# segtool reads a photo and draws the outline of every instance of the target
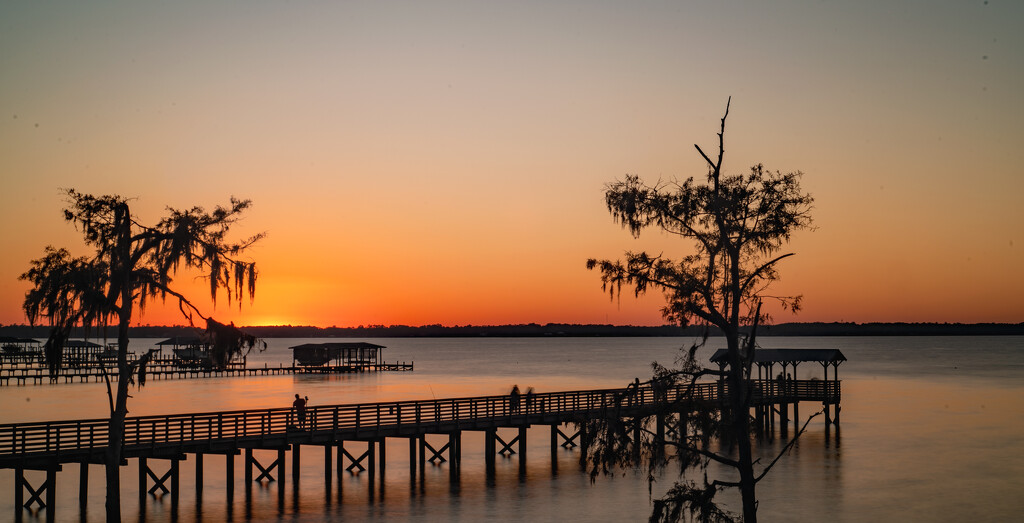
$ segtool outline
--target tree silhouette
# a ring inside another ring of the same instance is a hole
[[[62,367],[63,346],[73,327],[80,324],[88,331],[93,324],[105,324],[111,313],[102,290],[108,273],[103,262],[94,262],[84,257],[73,258],[66,249],[58,249],[48,246],[44,257],[31,261],[31,268],[18,278],[32,282],[33,287],[26,295],[23,308],[31,324],[35,324],[42,317],[47,318],[52,330],[43,350],[51,378],[56,378]]]
[[[34,285],[26,296],[24,308],[31,323],[44,317],[53,328],[46,347],[51,372],[59,371],[62,346],[73,326],[106,326],[116,318],[118,336],[116,393],[112,388],[111,379],[106,376],[110,413],[108,444],[105,456],[107,492],[106,505],[108,521],[120,521],[120,492],[119,471],[129,388],[137,376],[139,385],[144,385],[146,364],[152,351],[133,361],[128,360],[129,328],[136,304],[143,311],[148,299],[172,297],[191,325],[197,317],[206,321],[206,337],[211,346],[213,364],[222,366],[235,354],[252,348],[259,341],[230,325],[225,325],[203,315],[191,301],[172,287],[173,277],[179,270],[189,269],[202,272],[209,281],[211,298],[215,301],[223,288],[229,302],[236,301],[240,304],[244,294],[254,298],[257,275],[255,263],[239,257],[265,235],[259,234],[234,243],[226,239],[230,228],[250,205],[251,201],[232,199],[229,207],[217,207],[210,213],[199,207],[183,210],[167,208],[168,215],[151,226],[141,225],[131,213],[128,199],[118,196],[95,196],[68,189],[64,217],[82,232],[87,245],[95,250],[92,257],[73,258],[66,250],[47,247],[46,256],[31,262],[32,267],[21,277]]]
[[[621,294],[623,286],[631,286],[637,297],[652,288],[663,292],[667,301],[662,310],[664,317],[683,326],[694,324],[717,328],[725,335],[729,366],[725,372],[701,367],[693,357],[708,335],[682,354],[679,368],[669,369],[654,363],[654,378],[647,383],[658,388],[693,383],[703,376],[717,376],[728,382],[728,407],[721,412],[697,410],[679,421],[686,432],[677,442],[656,441],[647,433],[646,443],[631,440],[613,418],[597,420],[588,432],[596,435],[596,449],[589,457],[592,474],[606,472],[611,464],[639,466],[642,455],[654,469],[668,462],[658,449],[665,444],[675,445],[682,468],[705,468],[709,460],[737,469],[740,481],[678,482],[656,505],[652,520],[679,520],[686,512],[700,520],[717,521],[731,518],[714,503],[714,494],[725,487],[738,487],[743,500],[743,521],[756,522],[756,483],[766,473],[755,475],[751,453],[749,413],[750,395],[748,384],[753,359],[757,324],[770,318],[760,309],[764,299],[778,300],[784,309],[799,310],[800,297],[769,296],[766,291],[778,277],[777,263],[793,254],[780,252],[795,230],[810,227],[812,198],[800,190],[800,172],[771,172],[758,163],[745,175],[723,175],[725,125],[731,98],[720,123],[718,160],[714,161],[698,146],[694,146],[709,166],[706,181],[659,182],[651,187],[633,174],[606,187],[606,202],[612,217],[636,237],[650,226],[693,243],[693,252],[676,261],[642,252],[626,252],[624,261],[588,259],[587,268],[600,271],[603,287],[613,298]],[[706,443],[715,436],[728,446],[725,454],[710,452]],[[671,405],[665,414],[678,416],[680,405]],[[741,327],[750,327],[750,335],[742,336]]]

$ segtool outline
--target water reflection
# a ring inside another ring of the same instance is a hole
[[[1024,462],[1011,458],[1024,453],[1024,383],[1022,339],[999,338],[992,357],[986,353],[986,339],[944,339],[938,363],[930,360],[921,368],[921,353],[930,341],[919,339],[768,339],[764,342],[786,347],[838,347],[851,359],[844,371],[842,424],[827,431],[819,418],[758,487],[761,514],[765,520],[790,521],[941,520],[1012,520],[1024,510],[1024,500],[1017,493],[1024,470]],[[143,517],[148,521],[381,519],[644,520],[651,510],[645,477],[629,472],[591,482],[578,466],[579,450],[560,451],[552,464],[547,427],[536,427],[529,432],[528,464],[522,472],[517,456],[496,459],[492,470],[486,464],[482,433],[463,433],[462,471],[454,485],[446,465],[431,465],[411,473],[406,439],[387,440],[387,474],[370,483],[368,474],[337,473],[328,487],[321,464],[323,447],[304,446],[297,490],[288,471],[283,499],[275,484],[252,488],[250,496],[233,496],[245,460],[210,456],[204,461],[204,488],[195,494],[195,459],[182,462],[179,506],[172,508],[170,497],[146,496],[142,506],[133,502],[138,475],[134,462],[122,469],[124,519]],[[133,415],[195,411],[197,402],[206,410],[285,406],[296,392],[309,395],[313,405],[432,397],[506,393],[514,381],[545,391],[623,385],[621,376],[645,375],[649,360],[671,361],[682,339],[594,340],[390,340],[382,343],[405,353],[397,358],[418,360],[415,373],[346,376],[326,378],[290,377],[156,381],[135,395],[130,404]],[[93,383],[55,386],[0,388],[0,419],[6,422],[105,416],[104,388]],[[75,519],[79,468],[66,466],[58,475],[57,520]],[[102,466],[87,468],[90,485],[84,521],[103,521],[104,482]],[[13,513],[13,472],[0,473],[0,515]],[[780,434],[759,444],[761,463],[771,460],[785,443]],[[677,475],[670,470],[654,484],[654,496],[666,490]],[[41,521],[46,511],[23,512],[25,521]],[[955,352],[958,370],[941,362]],[[506,355],[520,350],[514,364]],[[817,410],[806,403],[801,414]],[[980,368],[996,370],[970,374]]]

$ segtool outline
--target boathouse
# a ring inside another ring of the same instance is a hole
[[[29,338],[20,338],[4,336],[0,336],[0,368],[0,374],[8,367],[20,365],[41,364],[44,362],[44,356],[42,351],[42,347],[39,341]]]
[[[39,341],[29,338],[20,338],[5,336],[0,336],[0,346],[3,354],[36,353],[41,352],[41,345]]]
[[[293,352],[293,367],[304,368],[311,370],[330,368],[346,368],[350,370],[375,370],[381,366],[382,349],[387,347],[365,342],[349,342],[345,343],[316,343],[306,344],[290,347]]]
[[[839,423],[841,393],[838,377],[838,366],[847,359],[840,350],[834,349],[767,349],[757,348],[754,353],[753,363],[757,368],[757,378],[754,382],[754,397],[752,402],[758,424],[768,431],[774,427],[776,414],[782,424],[784,435],[790,418],[790,406],[793,412],[793,419],[799,420],[799,401],[811,397],[821,397],[827,430],[830,425]],[[822,364],[824,374],[823,379],[797,380],[796,375],[798,364],[807,362]],[[728,365],[728,349],[718,349],[709,360],[718,365],[723,372]],[[780,372],[773,376],[775,365],[781,366]],[[831,380],[829,376],[829,366],[833,369]]]
[[[107,348],[100,344],[84,340],[66,340],[63,345],[63,357],[66,366],[71,367],[88,366],[95,365],[99,358],[111,356]]]
[[[160,356],[154,360],[154,363],[170,363],[179,368],[212,368],[212,363],[209,350],[210,344],[205,338],[197,336],[177,336],[155,343],[160,349]],[[244,368],[247,360],[246,355],[235,355],[227,364],[227,368]],[[173,355],[169,358],[163,354],[165,346],[170,348]]]
[[[797,366],[801,363],[808,362],[815,362],[821,364],[824,370],[824,379],[828,381],[828,366],[834,367],[833,379],[837,381],[837,371],[839,364],[846,361],[846,357],[838,349],[767,349],[757,348],[754,353],[753,364],[757,366],[758,372],[758,379],[772,379],[775,364],[781,366],[781,373],[784,377],[788,373],[787,369],[791,368],[792,375],[795,379]],[[718,349],[710,358],[711,362],[717,364],[723,370],[728,364],[728,349]]]

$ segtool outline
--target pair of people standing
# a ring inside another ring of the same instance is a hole
[[[518,413],[520,410],[521,393],[517,384],[515,384],[510,394],[510,407],[511,413]],[[526,411],[529,413],[533,399],[534,392],[533,391],[533,387],[528,388],[525,396],[526,402]]]

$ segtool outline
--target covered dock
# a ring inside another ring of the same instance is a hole
[[[209,350],[210,343],[201,336],[176,336],[157,342],[156,346],[160,349],[159,356],[153,360],[154,365],[169,364],[182,369],[200,368],[212,368]],[[244,368],[246,363],[245,355],[235,357],[227,363],[227,368]],[[171,355],[164,354],[164,348],[170,348]]]
[[[65,365],[69,367],[90,366],[96,365],[100,358],[108,358],[112,356],[111,350],[103,345],[85,340],[66,340],[63,345],[63,356]],[[112,354],[116,356],[116,348]]]
[[[289,347],[293,352],[293,367],[306,372],[345,372],[375,370],[411,370],[412,365],[403,363],[389,364],[384,363],[382,357],[382,349],[387,347],[367,342],[329,342],[327,343],[310,343]]]
[[[0,336],[0,368],[13,365],[20,365],[36,363],[42,363],[44,359],[41,343],[35,339],[4,336]]]
[[[833,379],[837,381],[837,373],[838,367],[842,362],[846,361],[846,357],[838,349],[767,349],[757,348],[754,353],[753,364],[757,366],[759,379],[771,379],[776,364],[781,366],[780,374],[784,377],[788,374],[787,369],[791,369],[792,378],[796,378],[796,371],[798,364],[806,362],[814,362],[822,365],[824,372],[823,380],[828,380],[828,367],[833,367]],[[728,349],[719,349],[711,356],[710,361],[718,365],[723,370],[728,364]]]
[[[755,415],[759,423],[767,429],[774,427],[776,413],[785,430],[789,420],[789,406],[792,405],[794,419],[799,420],[799,400],[809,394],[817,394],[819,390],[827,392],[822,402],[827,428],[833,423],[839,425],[841,392],[838,377],[838,366],[847,359],[839,349],[767,349],[757,348],[754,352],[752,364],[757,367],[757,378],[753,380],[755,393],[759,397],[774,398],[774,401],[754,405]],[[808,362],[822,364],[823,374],[822,380],[814,377],[808,380],[798,380],[796,372],[799,364]],[[709,359],[723,370],[729,366],[727,349],[718,349]],[[776,364],[780,367],[781,371],[773,376]],[[829,371],[830,366],[833,370],[830,380]]]

